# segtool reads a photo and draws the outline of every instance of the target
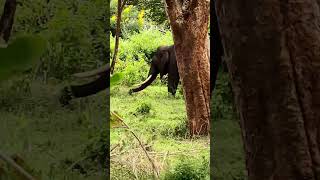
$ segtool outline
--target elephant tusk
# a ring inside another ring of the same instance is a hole
[[[73,74],[74,77],[79,78],[85,78],[94,76],[103,74],[104,73],[108,71],[110,71],[110,65],[109,63],[105,65],[94,70],[78,73]]]
[[[151,81],[149,80],[153,77],[152,76],[151,74],[145,81],[141,83],[141,85],[147,83],[149,81]]]
[[[140,91],[144,89],[152,83],[156,78],[157,74],[151,74],[148,78],[137,87],[135,88],[133,88],[129,91],[133,92],[137,92]]]

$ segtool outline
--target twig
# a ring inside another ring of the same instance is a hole
[[[119,143],[115,145],[110,151],[111,152],[120,145]]]
[[[130,131],[133,136],[134,136],[139,143],[140,147],[142,148],[146,155],[149,161],[150,162],[155,173],[157,178],[159,178],[159,173],[153,161],[149,155],[147,151],[144,147],[141,141],[137,136],[129,127],[120,116],[119,116],[115,113],[113,113],[117,118],[119,120],[126,126],[128,131]]]
[[[9,157],[4,154],[5,153],[0,152],[0,159],[1,159],[6,162],[7,162],[7,164],[14,168],[16,170],[28,180],[35,180],[35,178],[31,175],[19,165],[13,160]]]

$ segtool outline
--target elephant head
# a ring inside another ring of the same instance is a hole
[[[61,95],[59,99],[61,104],[65,105],[69,104],[69,101],[74,98],[84,97],[95,94],[103,90],[108,88],[110,86],[109,82],[110,76],[110,68],[109,64],[106,65],[101,67],[97,69],[85,72],[73,74],[74,77],[81,78],[86,78],[91,77],[98,76],[96,79],[88,83],[81,85],[74,85],[68,86],[63,88]]]
[[[150,69],[148,74],[148,78],[137,87],[130,89],[129,93],[137,92],[142,90],[149,86],[156,78],[159,73],[161,79],[164,75],[168,74],[168,92],[169,92],[173,95],[175,95],[179,81],[179,76],[174,46],[173,45],[171,46],[160,46],[157,50],[155,54],[152,58]]]

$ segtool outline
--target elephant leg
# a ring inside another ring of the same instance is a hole
[[[176,56],[174,48],[172,48],[170,55],[170,61],[168,67],[168,92],[169,92],[174,96],[176,92],[179,82],[180,79],[178,69],[176,60]]]
[[[179,82],[180,79],[179,76],[178,72],[173,74],[171,73],[169,73],[168,76],[168,92],[170,92],[174,97],[176,93],[176,92]]]
[[[168,92],[172,94],[174,96],[175,96],[178,85],[178,82],[177,84],[173,84],[169,85],[168,83]]]

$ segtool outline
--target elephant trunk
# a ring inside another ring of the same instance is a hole
[[[110,72],[110,67],[109,63],[105,65],[94,70],[84,72],[73,74],[74,77],[81,78],[85,78],[92,77],[97,75],[101,75],[107,72]]]
[[[103,74],[105,75],[102,75],[97,79],[93,81],[83,85],[74,85],[70,86],[73,96],[77,98],[81,97],[85,97],[90,95],[95,94],[99,92],[108,88],[109,88],[110,84],[109,83],[109,75],[107,74]]]
[[[149,76],[149,77],[137,87],[135,88],[130,89],[130,92],[138,92],[146,88],[147,87],[156,79],[157,75],[158,74],[152,74],[150,75]]]
[[[88,77],[99,76],[99,77],[92,81],[88,83],[80,85],[73,85],[64,87],[64,88],[61,93],[59,100],[61,104],[65,105],[69,104],[69,101],[74,98],[84,97],[95,94],[105,89],[109,88],[110,84],[109,85],[110,75],[110,68],[109,64],[94,70],[81,73],[74,74],[73,76],[80,78],[84,78]]]

